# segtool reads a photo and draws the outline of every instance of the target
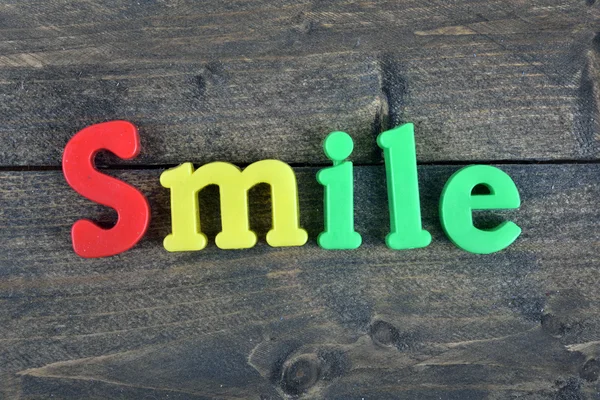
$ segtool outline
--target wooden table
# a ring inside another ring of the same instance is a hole
[[[0,399],[311,399],[598,399],[600,362],[600,3],[594,0],[314,1],[68,0],[1,0],[0,13]],[[203,227],[212,243],[200,252],[167,253],[161,243],[170,230],[169,193],[157,181],[162,170],[190,160],[198,165],[221,159],[242,166],[265,158],[278,158],[295,167],[300,191],[301,222],[311,235],[307,246],[271,249],[263,239],[270,225],[268,189],[261,185],[251,191],[251,224],[261,239],[255,249],[223,252],[213,244],[219,228],[218,193],[213,187],[201,193]],[[117,119],[129,120],[141,129],[142,155],[129,162],[101,153],[97,166],[141,189],[152,205],[152,222],[148,234],[133,250],[111,258],[91,260],[79,258],[72,250],[69,231],[74,221],[86,217],[110,227],[116,214],[77,195],[66,183],[60,168],[62,151],[69,138],[87,125]],[[519,210],[477,213],[477,226],[490,227],[510,218],[524,230],[518,241],[504,251],[485,256],[466,253],[450,243],[439,224],[438,203],[443,184],[452,173],[471,163],[496,165],[511,175],[523,201]],[[433,243],[423,250],[391,251],[383,244],[389,225],[384,169],[376,134],[404,122],[415,122],[424,227],[433,234]],[[316,235],[323,229],[322,190],[314,178],[319,168],[330,164],[321,150],[323,138],[332,130],[345,130],[355,139],[356,225],[365,242],[358,251],[324,251],[316,245]]]

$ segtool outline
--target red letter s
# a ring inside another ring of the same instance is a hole
[[[72,226],[72,236],[73,248],[78,255],[85,258],[95,258],[116,255],[133,247],[145,235],[150,219],[150,208],[147,200],[138,190],[122,181],[99,172],[94,168],[94,157],[99,150],[106,149],[123,159],[130,159],[138,155],[140,150],[139,136],[135,126],[125,121],[112,121],[90,126],[78,132],[66,145],[63,156],[63,172],[67,182],[76,192],[90,200],[115,209],[118,214],[117,224],[112,229],[103,229],[88,220],[79,220]]]

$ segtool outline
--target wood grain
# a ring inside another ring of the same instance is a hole
[[[314,179],[316,168],[297,168],[301,202],[301,222],[312,238],[305,247],[274,249],[264,243],[270,212],[267,186],[258,186],[251,194],[252,225],[262,239],[255,248],[244,251],[221,251],[211,243],[205,251],[169,254],[160,245],[170,228],[168,192],[158,184],[159,169],[110,172],[142,189],[152,203],[153,217],[149,233],[135,249],[110,259],[82,260],[71,251],[69,232],[72,222],[85,216],[110,225],[115,215],[73,193],[59,171],[0,172],[0,397],[26,399],[174,398],[179,399],[283,398],[472,399],[593,399],[598,388],[600,328],[598,277],[600,241],[600,164],[581,165],[502,165],[502,169],[513,177],[522,195],[522,207],[518,210],[477,214],[477,226],[489,227],[508,217],[522,227],[523,235],[505,251],[487,256],[468,254],[452,246],[440,228],[437,209],[441,188],[458,166],[425,166],[419,168],[424,226],[433,234],[433,244],[425,249],[395,252],[387,249],[382,241],[389,228],[383,166],[356,168],[356,223],[365,240],[360,250],[340,252],[320,250],[314,240],[322,225],[322,191]],[[212,240],[219,229],[216,191],[210,187],[200,195],[204,229]]]
[[[273,156],[298,165],[321,164],[326,161],[319,149],[322,138],[334,128],[351,132],[359,144],[353,161],[364,165],[381,161],[373,139],[380,130],[407,121],[416,122],[419,159],[424,162],[490,160],[598,160],[600,153],[598,66],[600,40],[598,35],[599,7],[595,1],[521,0],[464,0],[451,2],[406,0],[346,1],[207,1],[171,0],[134,2],[99,0],[85,1],[0,1],[0,114],[0,166],[58,166],[64,144],[79,128],[110,119],[128,119],[141,128],[145,149],[134,165],[168,165],[188,161],[202,163],[219,158],[242,164]],[[107,159],[108,164],[123,164],[119,160]]]
[[[600,2],[593,0],[426,0],[282,0],[278,1],[106,0],[0,0],[0,399],[299,399],[594,400],[600,392],[600,205]],[[211,243],[205,251],[169,254],[161,243],[170,230],[169,194],[157,181],[165,166],[223,160],[243,165],[265,158],[278,158],[295,165],[300,189],[301,221],[311,238],[305,247],[272,249],[263,240],[271,222],[268,189],[262,184],[251,191],[251,223],[261,239],[255,249],[221,252],[213,243],[220,226],[216,188],[210,186],[200,194],[202,223]],[[78,218],[92,218],[108,228],[117,218],[113,211],[84,200],[69,188],[59,170],[62,148],[78,130],[93,123],[125,118],[140,127],[143,153],[129,163],[101,153],[97,162],[105,171],[140,187],[152,205],[151,229],[139,245],[120,256],[97,260],[79,259],[71,249],[70,228]],[[476,225],[486,228],[510,218],[523,228],[522,236],[505,251],[485,256],[464,253],[449,242],[439,224],[438,201],[445,180],[464,164],[495,161],[514,178],[523,198],[520,210],[476,213]],[[389,226],[384,171],[375,139],[379,132],[404,122],[415,122],[420,181],[424,227],[432,233],[433,243],[425,249],[395,252],[384,247]],[[365,242],[358,251],[323,251],[314,242],[322,227],[322,189],[314,179],[318,166],[329,164],[321,150],[322,139],[332,130],[347,130],[355,139],[356,189],[356,225]]]
[[[25,89],[19,90],[21,71],[4,71],[4,78],[13,83],[0,86],[8,91],[2,112],[6,117],[3,126],[0,162],[5,165],[60,165],[63,149],[68,141],[79,129],[102,120],[124,119],[135,123],[140,131],[143,152],[132,162],[138,164],[175,164],[188,160],[203,163],[216,160],[250,160],[277,158],[290,162],[311,161],[322,158],[322,141],[329,131],[344,129],[357,138],[357,157],[364,159],[370,158],[377,147],[374,139],[380,130],[375,121],[387,113],[376,60],[354,54],[304,56],[300,65],[297,59],[284,58],[170,65],[89,66],[85,71],[78,67],[45,68],[30,73],[23,84]],[[99,158],[99,165],[122,163],[117,157]],[[36,118],[23,116],[23,110],[34,111]],[[27,126],[21,125],[24,117],[28,119]]]

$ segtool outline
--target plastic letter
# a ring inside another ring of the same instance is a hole
[[[356,249],[361,245],[362,241],[361,235],[354,230],[354,211],[353,164],[349,161],[344,161],[351,153],[353,149],[353,141],[347,133],[338,131],[328,134],[324,144],[324,149],[328,158],[333,161],[334,166],[320,170],[317,175],[317,181],[325,187],[324,203],[325,217],[325,231],[318,236],[318,243],[320,247],[331,250],[336,249]]]
[[[100,204],[114,208],[118,214],[117,224],[112,229],[103,229],[88,220],[79,220],[72,227],[72,236],[73,248],[78,255],[85,258],[96,258],[116,255],[133,247],[145,235],[150,219],[150,208],[147,200],[138,190],[122,181],[99,172],[94,168],[94,158],[96,153],[104,148],[123,159],[130,159],[138,155],[140,150],[139,135],[134,125],[125,121],[113,121],[90,126],[77,133],[66,145],[63,156],[62,165],[64,175],[67,182],[74,190],[84,197]]]
[[[235,165],[223,162],[215,162],[207,164],[194,171],[191,164],[187,163],[166,171],[161,176],[160,181],[163,186],[171,189],[172,232],[164,239],[164,246],[169,252],[202,250],[206,245],[206,237],[201,232],[197,192],[207,186],[213,184],[219,185],[222,223],[222,230],[216,237],[216,245],[222,249],[240,249],[253,247],[257,242],[256,234],[249,229],[248,202],[247,193],[250,188],[259,183],[268,183],[271,187],[273,228],[267,233],[267,243],[273,247],[288,246],[303,246],[308,238],[307,232],[299,227],[299,213],[296,177],[290,166],[278,160],[262,160],[252,164],[242,171]]]
[[[510,176],[498,168],[484,165],[475,165],[466,167],[458,171],[449,178],[443,190],[440,202],[440,215],[441,223],[447,235],[457,247],[472,253],[483,254],[488,254],[502,250],[514,242],[521,232],[521,228],[509,220],[490,230],[483,230],[473,227],[472,210],[507,209],[520,208],[520,198],[517,188]],[[478,195],[472,195],[473,188],[481,183],[489,189],[490,194]]]
[[[386,238],[386,243],[389,248],[397,250],[427,247],[431,242],[431,234],[422,228],[421,219],[415,144],[414,133],[414,127],[413,123],[408,123],[382,133],[377,138],[378,144],[384,151],[390,218],[391,232]]]

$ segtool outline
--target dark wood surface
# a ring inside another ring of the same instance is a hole
[[[550,0],[370,1],[112,1],[0,0],[0,335],[0,399],[301,399],[600,400],[600,87],[600,4],[593,0],[569,1]],[[273,249],[263,241],[271,221],[267,186],[251,190],[251,221],[261,240],[253,250],[221,251],[213,244],[219,225],[217,191],[211,187],[201,193],[202,225],[211,242],[203,252],[166,253],[161,242],[170,229],[169,193],[157,181],[165,167],[190,160],[198,164],[221,159],[242,165],[273,156],[293,164],[298,176],[302,224],[311,237],[306,247]],[[152,222],[147,236],[131,251],[107,259],[83,260],[71,248],[70,227],[78,218],[91,218],[108,227],[116,220],[114,212],[83,199],[70,189],[59,170],[62,151],[69,138],[85,125],[124,118],[140,127],[143,148],[140,157],[127,163],[102,153],[97,162],[105,171],[139,187],[152,203]],[[443,185],[453,172],[475,161],[497,165],[513,177],[522,196],[521,209],[476,213],[476,225],[486,228],[510,218],[524,230],[519,239],[503,252],[482,256],[460,251],[446,238],[439,223],[438,202]],[[415,122],[424,227],[433,234],[433,243],[425,249],[398,252],[387,249],[383,241],[389,227],[384,168],[374,138],[383,130],[408,121]],[[322,227],[322,189],[314,178],[319,167],[328,163],[320,148],[326,133],[338,129],[351,133],[356,143],[356,224],[365,241],[358,251],[324,251],[315,244]]]
[[[101,120],[129,119],[143,131],[144,151],[134,164],[176,164],[184,160],[202,163],[220,158],[247,164],[261,157],[277,157],[296,164],[325,162],[319,147],[324,132],[345,128],[358,140],[354,162],[371,163],[381,159],[373,140],[382,127],[408,121],[417,124],[419,160],[428,162],[488,160],[598,160],[600,153],[598,114],[598,89],[600,37],[596,35],[600,21],[597,4],[586,5],[586,1],[524,0],[398,1],[236,1],[146,0],[138,2],[95,0],[85,2],[44,0],[1,1],[2,23],[0,31],[0,114],[0,165],[59,165],[62,147],[77,130]]]
[[[170,230],[168,192],[157,185],[160,170],[128,171],[115,174],[142,189],[152,202],[153,218],[151,230],[137,248],[114,258],[86,261],[73,254],[68,233],[72,222],[83,216],[95,215],[108,224],[113,217],[73,193],[59,172],[3,172],[0,205],[2,270],[0,343],[3,369],[9,375],[2,388],[23,398],[59,397],[140,398],[147,396],[189,398],[277,398],[300,389],[286,374],[296,361],[317,379],[314,385],[306,384],[306,397],[343,398],[447,398],[466,399],[519,397],[549,398],[566,389],[590,397],[596,392],[597,362],[588,363],[600,349],[598,266],[600,235],[600,165],[503,165],[521,190],[522,209],[501,213],[485,213],[476,219],[480,227],[496,223],[499,217],[510,218],[521,226],[524,234],[508,250],[489,256],[468,254],[454,247],[442,233],[437,217],[438,198],[445,181],[458,167],[430,166],[420,168],[424,225],[433,235],[433,244],[425,249],[397,252],[386,249],[383,240],[389,228],[383,166],[357,168],[357,227],[366,242],[359,250],[343,252],[323,251],[313,241],[322,226],[321,194],[312,168],[298,168],[302,223],[313,239],[303,248],[272,249],[263,242],[269,221],[268,188],[263,186],[252,191],[252,225],[261,237],[261,244],[248,251],[221,251],[212,244],[201,252],[171,254],[163,250],[160,242]],[[203,225],[211,240],[220,227],[216,214],[205,211]],[[202,210],[217,210],[216,192],[202,193]]]

